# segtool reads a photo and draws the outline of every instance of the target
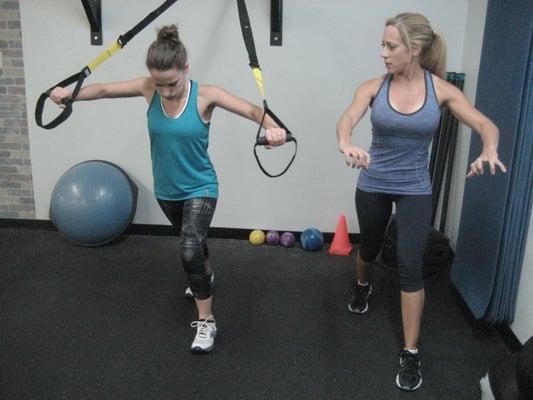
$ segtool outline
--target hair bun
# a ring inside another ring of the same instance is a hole
[[[158,32],[158,34],[157,39],[161,41],[171,41],[179,44],[180,40],[177,27],[174,23],[173,25],[167,26],[162,27]]]

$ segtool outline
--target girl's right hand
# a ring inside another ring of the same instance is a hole
[[[55,102],[56,104],[60,105],[61,109],[65,107],[62,101],[67,98],[70,98],[71,94],[71,92],[67,89],[60,87],[55,87],[51,92],[49,96],[51,100]]]
[[[346,165],[352,168],[360,168],[367,169],[369,165],[370,161],[370,156],[367,152],[360,148],[356,146],[349,146],[340,147],[339,151],[345,155],[345,161]]]

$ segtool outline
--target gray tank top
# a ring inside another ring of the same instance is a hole
[[[361,170],[357,187],[364,191],[396,194],[417,195],[432,194],[431,182],[428,170],[428,148],[438,127],[441,113],[434,89],[431,73],[425,69],[425,80],[426,94],[424,103],[420,109],[410,114],[404,114],[394,110],[389,101],[389,90],[392,74],[386,76],[371,106],[372,140],[369,152],[371,159],[368,170]]]

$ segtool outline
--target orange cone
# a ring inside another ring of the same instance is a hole
[[[350,254],[352,250],[352,245],[349,240],[345,216],[342,213],[339,219],[334,237],[328,252],[332,255],[339,255],[346,256]]]

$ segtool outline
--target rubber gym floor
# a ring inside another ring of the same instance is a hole
[[[418,391],[409,394],[400,391],[395,384],[401,340],[401,328],[398,278],[394,272],[378,264],[373,268],[373,293],[368,314],[354,315],[347,311],[353,279],[353,257],[329,256],[326,249],[312,253],[301,249],[250,245],[247,241],[231,239],[209,239],[212,265],[215,271],[215,312],[219,333],[214,351],[206,355],[191,354],[189,348],[195,332],[189,325],[196,318],[193,302],[183,297],[186,279],[180,265],[177,239],[169,236],[125,235],[108,245],[94,248],[81,247],[66,240],[56,232],[47,230],[7,228],[0,231],[0,399],[40,399],[248,399],[479,399],[479,380],[499,357],[509,351],[501,335],[487,329],[470,315],[450,282],[448,270],[426,278],[426,305],[419,345],[424,383]]]

